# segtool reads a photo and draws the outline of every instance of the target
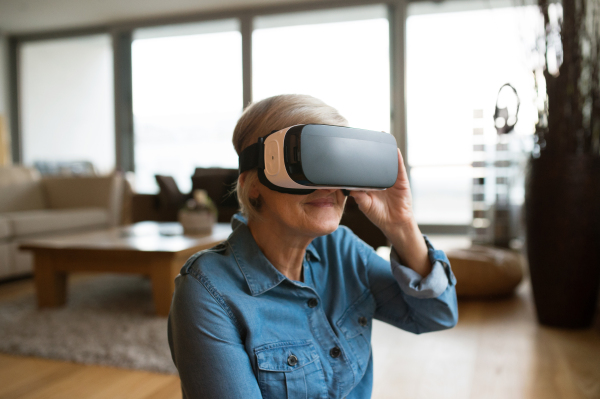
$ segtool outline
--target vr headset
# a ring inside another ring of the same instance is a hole
[[[239,173],[257,168],[260,183],[272,190],[283,193],[304,195],[312,193],[317,189],[342,189],[347,196],[349,190],[381,190],[391,187],[397,179],[398,167],[397,142],[392,135],[381,132],[338,126],[314,124],[292,126],[259,138],[257,142],[244,149],[239,157]]]

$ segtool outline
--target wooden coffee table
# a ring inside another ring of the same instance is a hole
[[[203,236],[183,235],[181,225],[174,223],[142,222],[130,226],[70,234],[43,239],[24,240],[19,249],[32,251],[34,255],[34,278],[38,304],[40,308],[61,306],[65,304],[67,291],[67,274],[77,272],[96,272],[140,274],[150,276],[152,283],[153,297],[157,315],[168,316],[174,287],[174,280],[186,260],[193,254],[201,250],[210,248],[227,239],[232,230],[229,224],[218,224],[214,226],[212,234]]]

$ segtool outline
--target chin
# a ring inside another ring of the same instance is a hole
[[[337,223],[320,223],[318,227],[317,225],[314,232],[319,236],[327,235],[333,233],[339,226],[339,222],[335,222]]]
[[[317,236],[321,236],[329,234],[335,231],[339,226],[340,221],[342,213],[338,210],[334,208],[330,208],[327,212],[319,212],[315,215],[311,215],[310,219],[312,223],[311,222],[310,230],[314,232]]]

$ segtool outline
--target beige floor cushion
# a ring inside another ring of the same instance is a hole
[[[457,280],[456,288],[458,297],[467,298],[487,298],[511,295],[523,277],[523,256],[515,252],[504,249],[480,246],[474,246],[467,249],[457,249],[446,252]]]
[[[35,234],[50,232],[59,232],[63,230],[106,225],[108,224],[108,210],[99,208],[83,208],[79,209],[59,210],[37,210],[5,213],[3,216],[11,221],[14,236],[18,237]]]

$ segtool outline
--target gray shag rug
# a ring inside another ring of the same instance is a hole
[[[37,310],[35,294],[25,295],[0,304],[0,351],[9,354],[33,356],[91,364],[103,365],[173,374],[178,373],[172,361],[167,340],[167,318],[155,316],[150,281],[142,276],[116,275],[102,275],[69,284],[67,304],[61,308]]]

